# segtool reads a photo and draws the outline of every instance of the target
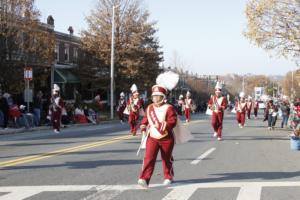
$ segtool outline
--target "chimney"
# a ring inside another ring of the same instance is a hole
[[[54,17],[53,19],[52,15],[49,15],[47,19],[47,24],[51,26],[54,26]]]
[[[68,30],[71,36],[72,34],[73,36],[74,31],[72,26],[69,26]]]

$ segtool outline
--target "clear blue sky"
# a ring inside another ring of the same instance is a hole
[[[159,31],[157,35],[163,48],[165,61],[164,65],[168,66],[173,57],[175,51],[186,65],[186,69],[195,73],[202,74],[222,74],[233,73],[244,74],[248,73],[272,75],[284,75],[286,72],[296,68],[294,63],[284,59],[272,58],[264,51],[251,44],[242,34],[246,27],[246,21],[244,13],[246,0],[175,0],[144,0],[145,6],[151,13],[151,20],[157,21],[157,27]],[[86,28],[85,18],[98,0],[36,0],[36,6],[42,13],[42,21],[46,21],[47,16],[51,14],[55,20],[55,28],[59,31],[66,32],[69,25],[73,26],[77,34],[82,29]]]

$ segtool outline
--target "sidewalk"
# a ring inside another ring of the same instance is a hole
[[[37,127],[34,127],[29,129],[23,128],[16,128],[0,129],[0,135],[15,134],[20,133],[24,133],[40,131],[47,130],[52,130],[52,126],[41,126]],[[121,122],[117,119],[114,119],[112,120],[101,121],[100,124],[86,123],[88,124],[74,124],[66,125],[66,127],[62,129],[75,127],[92,126],[99,126],[112,123],[119,123]],[[204,113],[194,113],[196,114],[192,114],[192,120],[198,120],[207,117]],[[185,121],[185,117],[184,116],[180,116],[181,121]],[[126,121],[125,123],[127,123]]]
[[[52,126],[38,126],[40,127],[35,127],[27,129],[25,128],[16,128],[0,129],[0,135],[15,134],[20,133],[24,133],[40,131],[47,130],[51,130],[53,129]],[[103,121],[99,124],[88,123],[84,124],[73,124],[67,125],[63,128],[62,129],[70,128],[75,127],[94,126],[97,126],[106,124],[115,123],[119,123],[119,120],[115,119],[111,120]]]

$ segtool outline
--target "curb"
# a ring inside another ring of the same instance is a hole
[[[39,127],[36,127],[28,129],[24,128],[15,129],[9,130],[0,130],[0,136],[3,135],[8,135],[21,133],[25,133],[36,132],[46,130],[52,130],[52,126],[43,126]],[[111,120],[107,121],[103,121],[99,124],[88,123],[86,124],[77,124],[65,125],[67,126],[62,129],[66,129],[76,127],[94,126],[99,126],[107,124],[111,124],[119,122],[119,120]]]

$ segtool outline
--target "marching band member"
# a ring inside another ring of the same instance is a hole
[[[118,102],[117,110],[120,121],[123,125],[124,122],[124,113],[123,113],[126,107],[126,103],[125,96],[124,92],[121,92],[120,94],[120,98]]]
[[[218,141],[222,140],[222,131],[223,123],[224,111],[226,110],[227,106],[227,99],[224,97],[223,97],[221,93],[222,89],[222,86],[218,81],[215,88],[215,95],[212,95],[208,103],[208,108],[212,110],[212,116],[211,120],[212,126],[214,130],[214,137],[218,137],[217,138]]]
[[[259,106],[258,100],[255,100],[254,105],[253,104],[254,116],[256,120],[257,118]]]
[[[58,85],[54,84],[54,88],[52,94],[50,108],[51,115],[51,119],[53,127],[55,133],[59,133],[60,132],[60,128],[61,120],[62,110],[64,106],[64,104],[62,99],[60,96],[60,89]]]
[[[178,109],[178,114],[181,116],[184,110],[184,99],[182,98],[184,98],[182,94],[179,96],[179,99],[177,103]]]
[[[174,174],[173,169],[173,160],[172,153],[175,142],[174,134],[173,130],[177,123],[177,115],[174,107],[170,104],[166,103],[165,99],[167,94],[167,90],[173,89],[176,85],[179,79],[178,75],[172,72],[167,72],[157,77],[157,85],[152,86],[152,99],[153,103],[148,106],[144,118],[142,119],[140,128],[143,135],[148,134],[148,137],[146,141],[146,149],[144,157],[143,165],[142,169],[138,183],[141,187],[147,188],[154,170],[157,155],[160,150],[161,156],[163,166],[164,176],[164,180],[163,184],[168,185],[172,183]],[[164,81],[173,82],[173,84],[165,86]],[[164,78],[168,76],[168,79]]]
[[[139,115],[143,115],[144,111],[144,103],[143,99],[139,97],[139,95],[137,87],[134,83],[131,88],[132,95],[128,101],[127,104],[127,108],[129,112],[129,116],[128,120],[130,127],[131,133],[134,137],[135,136],[138,128],[138,125]]]
[[[250,119],[250,118],[252,107],[253,102],[252,101],[252,97],[250,96],[249,95],[246,106],[247,118]]]
[[[187,91],[185,100],[184,101],[184,106],[185,112],[186,122],[190,122],[191,118],[191,114],[192,110],[193,102],[191,98],[191,93],[188,91]]]
[[[240,96],[240,100],[236,101],[235,107],[236,111],[236,119],[240,128],[243,128],[244,127],[246,114],[247,104],[245,100],[245,93],[243,92],[241,92],[239,96]]]

